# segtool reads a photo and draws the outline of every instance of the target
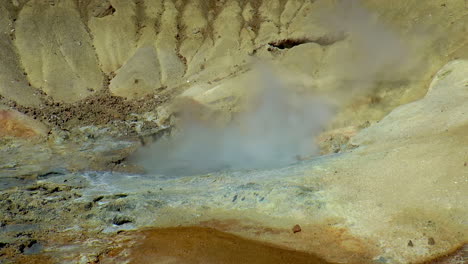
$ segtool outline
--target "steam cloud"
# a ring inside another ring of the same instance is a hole
[[[280,167],[296,162],[299,158],[318,154],[314,139],[333,115],[331,109],[323,99],[293,92],[269,71],[261,70],[259,76],[259,81],[256,85],[255,93],[248,107],[227,125],[218,126],[188,118],[182,118],[178,133],[158,141],[139,150],[133,158],[149,172],[167,175],[187,175],[200,174],[225,169],[250,169]],[[368,91],[377,81],[398,75],[407,70],[403,68],[408,58],[407,50],[398,36],[381,23],[366,9],[359,5],[358,1],[347,0],[338,2],[323,21],[329,25],[332,31],[345,32],[350,41],[348,49],[340,49],[347,52],[336,57],[340,60],[330,62],[334,65],[332,72],[332,79],[316,81],[321,85],[340,86],[344,88],[343,95],[347,97],[356,90],[361,91]],[[185,113],[188,117],[191,113]],[[344,86],[343,81],[347,82]]]
[[[331,114],[326,104],[311,96],[296,94],[290,91],[270,72],[264,70],[259,74],[260,78],[246,110],[242,112],[229,124],[222,126],[197,122],[188,118],[182,118],[181,130],[171,137],[162,139],[143,149],[136,155],[136,159],[148,171],[166,175],[183,175],[198,174],[225,169],[250,169],[280,167],[296,162],[303,157],[317,154],[318,150],[314,143],[314,137],[319,133]]]
[[[335,96],[342,97],[340,101],[344,102],[353,95],[362,95],[372,90],[378,82],[383,82],[399,80],[409,80],[418,76],[418,70],[422,71],[421,59],[414,50],[413,44],[406,41],[391,27],[383,22],[378,13],[374,13],[361,4],[360,0],[338,0],[335,5],[323,11],[320,17],[320,23],[332,32],[344,32],[348,41],[343,43],[346,47],[334,50],[335,54],[329,62],[332,66],[329,75],[318,81],[319,85],[333,86],[338,88],[341,93]]]

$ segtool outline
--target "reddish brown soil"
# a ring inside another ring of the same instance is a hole
[[[28,138],[43,135],[47,133],[46,128],[41,125],[43,124],[35,124],[39,123],[26,117],[18,112],[8,110],[0,110],[0,137],[9,136],[15,137]]]
[[[169,228],[156,228],[120,233],[114,243],[108,246],[113,247],[101,255],[91,264],[129,263],[140,264],[172,263],[183,264],[240,264],[271,264],[275,263],[288,264],[331,264],[312,254],[283,248],[269,244],[243,238],[211,228],[203,227],[173,227]],[[467,251],[468,247],[465,245],[451,253],[423,264],[465,264],[468,259]],[[42,263],[47,264],[57,263],[51,257],[44,255],[24,255],[15,257],[15,263],[28,264]],[[359,262],[352,262],[345,261],[345,263],[361,263]]]
[[[130,263],[138,264],[153,263],[178,263],[182,264],[209,263],[237,264],[242,263],[246,264],[251,263],[259,264],[260,263],[268,264],[277,263],[297,263],[324,264],[329,263],[311,254],[276,247],[271,245],[249,240],[230,234],[218,231],[212,228],[196,227],[173,227],[175,228],[152,229],[140,232],[138,236],[143,238],[134,245],[130,247],[129,253]],[[99,263],[116,263],[117,259],[113,256],[116,252],[111,252],[101,259]]]
[[[468,244],[464,244],[464,245],[460,247],[452,252],[438,258],[422,263],[425,264],[464,264],[468,263]]]

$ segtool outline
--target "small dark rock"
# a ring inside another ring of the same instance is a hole
[[[94,197],[93,202],[97,202],[103,199],[105,197],[103,196],[99,196],[95,198]]]
[[[31,234],[30,233],[20,232],[16,234],[15,233],[15,237],[19,238],[20,237],[31,237]]]
[[[232,202],[235,202],[237,200],[238,196],[237,194],[233,197]]]
[[[301,227],[299,226],[301,225],[296,224],[292,229],[293,233],[297,233],[302,231]]]
[[[105,207],[106,210],[116,212],[121,212],[128,209],[132,209],[136,206],[134,204],[124,201],[120,200],[116,200],[107,204]]]
[[[378,263],[388,263],[388,259],[382,256],[380,257],[376,260]]]
[[[407,247],[413,247],[414,245],[412,241],[413,240],[409,240],[407,245],[409,246]]]
[[[89,202],[87,203],[85,203],[83,207],[85,210],[91,210],[93,206],[93,203]]]
[[[128,196],[127,194],[116,194],[112,197],[117,198],[124,198]]]
[[[435,241],[434,238],[430,237],[428,239],[428,245],[435,245]]]
[[[42,247],[40,243],[37,242],[37,240],[32,240],[25,246],[27,247],[23,250],[25,255],[31,255],[40,253],[42,251]]]
[[[32,186],[25,189],[28,191],[35,191],[41,189],[41,186],[37,185]]]
[[[53,171],[47,171],[49,172],[45,172],[39,175],[38,174],[38,178],[49,178],[55,176],[59,176],[64,174],[63,172]]]
[[[115,225],[122,225],[127,223],[131,223],[133,220],[128,217],[124,216],[117,216],[113,218],[112,223]]]
[[[18,246],[18,249],[20,253],[24,253],[24,249],[27,247],[23,244],[22,244]]]
[[[85,219],[90,219],[96,216],[93,214],[87,214],[86,216],[85,214]]]

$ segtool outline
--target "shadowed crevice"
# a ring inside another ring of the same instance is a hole
[[[315,43],[321,46],[329,46],[334,44],[345,39],[347,37],[343,34],[340,34],[336,36],[323,36],[315,39],[303,38],[290,38],[268,43],[269,46],[274,47],[280,49],[289,49],[294,47],[297,46],[308,43]]]

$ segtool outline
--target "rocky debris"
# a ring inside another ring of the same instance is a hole
[[[94,170],[132,170],[130,165],[128,168],[123,160],[138,147],[140,143],[137,138],[125,138],[117,139],[117,136],[108,135],[108,130],[90,126],[73,130],[70,132],[53,131],[49,136],[38,141],[31,141],[19,140],[12,138],[5,138],[1,139],[2,146],[0,150],[0,180],[1,188],[7,188],[16,184],[22,185],[31,180],[42,179],[58,175],[62,175],[71,171]]]
[[[4,246],[0,250],[5,255],[0,258],[11,258],[23,254],[37,254],[41,247],[41,242],[48,243],[46,237],[48,232],[60,229],[60,223],[66,223],[70,224],[74,222],[74,216],[79,210],[78,206],[67,207],[67,204],[81,197],[77,189],[70,186],[56,184],[47,183],[32,185],[25,188],[21,188],[21,191],[15,190],[5,191],[1,192],[1,210],[2,220],[4,224],[0,231],[0,240],[9,242],[3,242]]]
[[[130,218],[125,216],[117,216],[112,219],[112,224],[120,226],[121,225],[128,224],[126,223],[131,223],[134,221]]]
[[[51,263],[67,261],[75,262],[82,258],[92,262],[108,248],[108,239],[112,239],[118,231],[127,228],[133,228],[127,225],[132,222],[132,218],[125,215],[128,209],[124,209],[111,216],[107,204],[130,198],[120,195],[113,195],[102,197],[100,201],[94,196],[87,194],[85,190],[88,186],[86,180],[76,175],[68,174],[40,181],[32,185],[0,191],[0,212],[2,224],[0,228],[0,261],[19,263],[41,257],[47,257]],[[132,207],[134,216],[141,208]],[[144,204],[146,209],[155,209],[149,204]],[[50,182],[55,180],[60,183]],[[133,200],[132,205],[137,201]]]
[[[138,100],[128,101],[121,97],[114,96],[103,90],[97,95],[73,104],[61,103],[55,103],[46,99],[44,103],[39,107],[27,107],[19,105],[12,101],[3,101],[5,105],[22,113],[30,117],[41,121],[58,130],[63,130],[59,133],[67,133],[81,127],[94,126],[109,130],[113,134],[117,136],[142,135],[154,133],[162,127],[170,124],[170,116],[159,116],[159,109],[169,100],[169,96],[146,96]]]

